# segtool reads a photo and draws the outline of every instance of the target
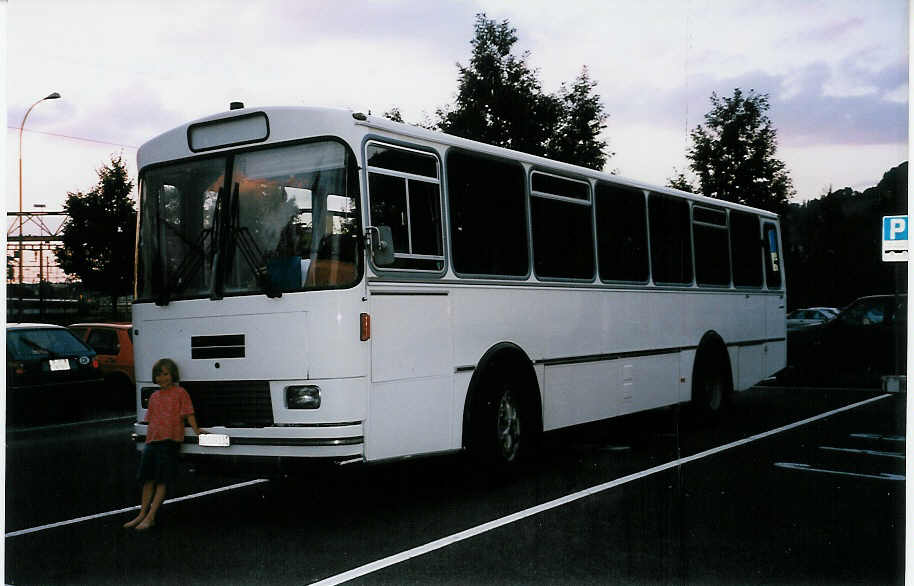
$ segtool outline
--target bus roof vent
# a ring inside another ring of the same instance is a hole
[[[230,103],[230,110],[244,109],[244,103],[239,101],[234,101]]]

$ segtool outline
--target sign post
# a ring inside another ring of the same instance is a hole
[[[899,216],[884,216],[882,231],[883,235],[882,242],[882,258],[883,262],[908,262],[908,215],[901,215]]]

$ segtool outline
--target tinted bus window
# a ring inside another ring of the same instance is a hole
[[[600,279],[608,281],[622,281],[647,282],[649,275],[649,266],[647,244],[647,222],[644,193],[639,190],[627,189],[599,182],[596,187],[596,221]]]
[[[701,285],[707,285],[730,286],[730,249],[726,217],[726,213],[722,210],[693,206],[693,227],[696,281]]]
[[[649,197],[649,214],[652,268],[654,282],[659,283],[688,284],[692,282],[692,266],[689,204],[687,200],[669,197],[651,193]]]
[[[761,239],[758,218],[754,214],[737,211],[730,211],[730,228],[734,286],[761,288],[762,283],[762,272]]]
[[[454,269],[459,273],[479,275],[524,276],[529,273],[527,227],[525,205],[525,176],[523,167],[517,164],[460,151],[451,150],[446,162],[450,217],[450,229]]]
[[[782,282],[782,276],[777,228],[774,224],[766,223],[764,230],[765,236],[764,240],[765,246],[766,272],[767,278],[766,282],[769,289],[779,289]]]
[[[531,217],[533,244],[534,268],[537,277],[558,278],[593,279],[594,274],[594,249],[589,185],[581,181],[574,181],[534,171],[531,176]]]
[[[586,182],[570,180],[548,174],[537,172],[533,172],[531,176],[531,185],[532,191],[582,200],[586,202],[590,200],[589,186]]]
[[[366,148],[368,165],[412,174],[426,176],[434,179],[438,178],[436,157],[404,149],[395,148],[385,145],[370,143]]]

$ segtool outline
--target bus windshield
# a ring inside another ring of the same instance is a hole
[[[265,294],[272,296],[309,289],[353,286],[361,277],[361,227],[357,170],[350,151],[340,142],[326,140],[160,166],[146,171],[141,179],[140,230],[137,276],[137,297],[165,303],[173,299],[200,297],[220,298],[224,295]]]

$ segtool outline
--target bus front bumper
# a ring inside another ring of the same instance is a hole
[[[201,446],[196,435],[191,430],[186,430],[181,452],[198,456],[203,459],[208,456],[221,457],[263,457],[339,459],[360,458],[364,456],[364,443],[363,426],[361,422],[309,425],[288,425],[259,428],[241,428],[207,427],[206,431],[215,434],[222,434],[228,437],[228,446]],[[138,450],[142,450],[146,440],[147,428],[146,423],[135,423],[133,437]]]

